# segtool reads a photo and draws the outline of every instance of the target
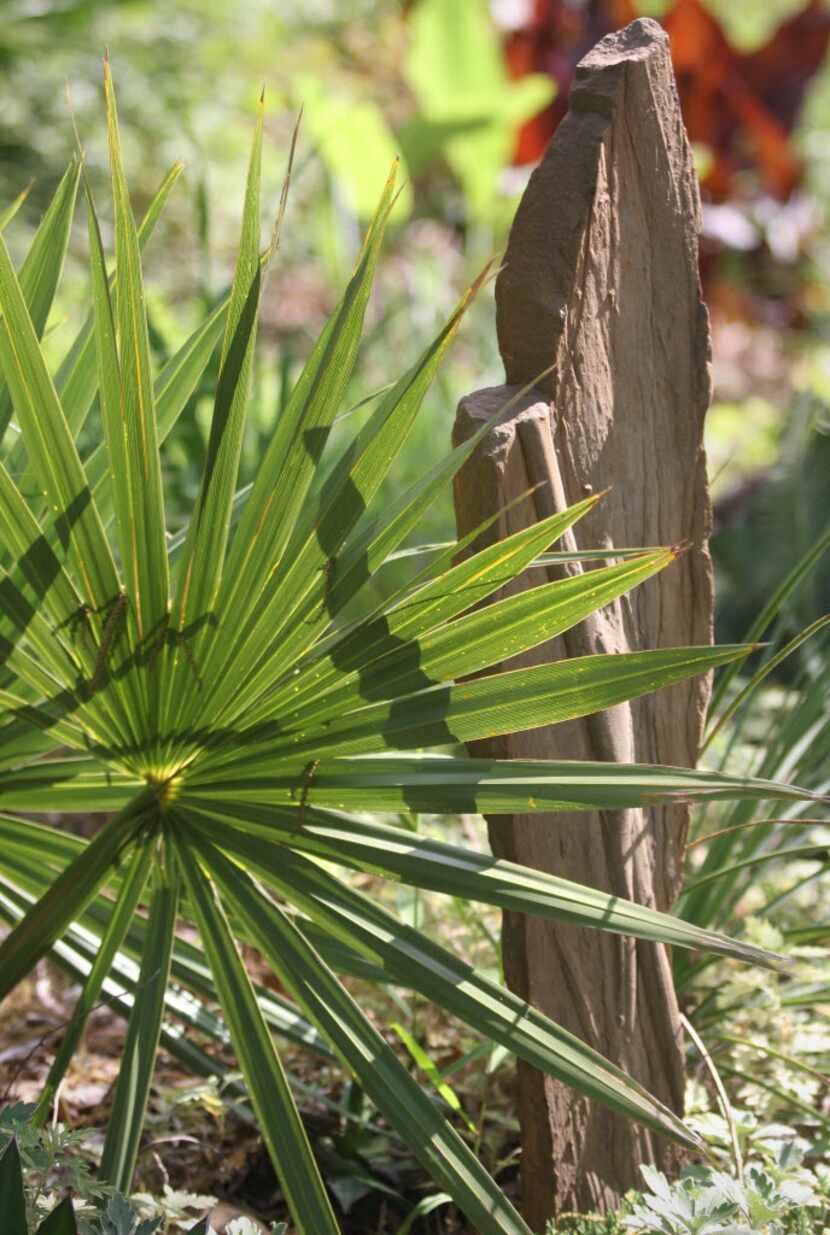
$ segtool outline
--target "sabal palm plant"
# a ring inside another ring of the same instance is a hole
[[[179,1028],[184,1022],[220,1038],[225,1029],[202,1000],[218,999],[250,1097],[298,1231],[322,1235],[339,1229],[273,1039],[273,1028],[335,1053],[480,1233],[527,1232],[510,1203],[342,984],[335,970],[364,972],[420,992],[545,1072],[688,1145],[695,1140],[677,1117],[601,1056],[331,873],[329,863],[512,909],[768,965],[769,955],[679,920],[574,884],[366,818],[398,810],[521,812],[630,807],[663,795],[798,798],[801,791],[764,782],[650,767],[483,760],[429,752],[433,748],[579,717],[738,658],[748,649],[699,647],[583,659],[486,676],[480,671],[557,634],[673,562],[674,550],[659,549],[480,608],[474,606],[520,572],[593,506],[593,498],[460,561],[461,544],[438,556],[404,589],[355,622],[343,612],[399,545],[476,444],[464,444],[384,507],[373,500],[457,328],[468,299],[383,400],[335,464],[323,452],[356,362],[364,314],[394,192],[390,178],[343,296],[292,391],[251,487],[236,493],[261,283],[276,242],[260,253],[261,109],[249,169],[238,263],[230,294],[159,375],[151,371],[140,254],[177,171],[167,178],[141,227],[135,226],[122,167],[112,80],[105,69],[115,223],[115,269],[109,275],[92,198],[78,161],[73,162],[18,274],[0,238],[0,363],[5,381],[0,414],[20,431],[0,467],[0,526],[4,548],[0,752],[0,911],[14,927],[0,946],[0,998],[49,952],[84,981],[75,1014],[56,1055],[40,1106],[45,1115],[91,1009],[102,996],[129,1010],[126,1042],[101,1164],[107,1181],[129,1189],[159,1040],[200,1071],[212,1062]],[[205,474],[186,534],[167,538],[159,448],[218,345],[220,362]],[[54,293],[79,183],[87,200],[93,311],[54,378],[39,343]],[[89,843],[22,816],[39,811],[111,813]],[[253,987],[240,956],[241,942],[258,948],[296,1004]],[[76,442],[97,394],[104,442],[82,459]],[[180,919],[196,925],[204,953],[175,935]]]

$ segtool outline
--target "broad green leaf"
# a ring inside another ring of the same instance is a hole
[[[42,220],[20,269],[19,278],[21,292],[26,303],[35,333],[40,338],[44,331],[62,269],[69,237],[77,193],[81,163],[73,159],[60,182],[48,209]],[[5,434],[12,412],[12,400],[6,386],[0,384],[0,441]],[[5,323],[0,323],[0,332],[6,335],[7,329]]]
[[[327,1036],[346,1067],[355,1074],[364,1090],[436,1179],[449,1191],[476,1231],[484,1235],[529,1235],[527,1227],[470,1150],[435,1107],[420,1085],[411,1077],[384,1040],[329,969],[283,912],[259,893],[250,878],[201,838],[192,842],[240,916],[255,936],[257,943],[313,1023]]]
[[[383,184],[390,164],[399,152],[400,144],[390,130],[383,108],[364,91],[360,98],[335,85],[329,76],[322,79],[305,70],[293,79],[292,86],[294,97],[301,99],[309,133],[319,156],[335,181],[347,207],[361,220],[370,220],[376,201],[378,187]],[[396,202],[392,220],[403,221],[412,212],[413,192],[407,175]]]
[[[114,1099],[101,1159],[100,1170],[103,1179],[126,1195],[130,1192],[158,1046],[165,993],[168,983],[179,893],[177,866],[158,840],[154,841],[153,886],[144,951],[116,1085]]]
[[[71,1196],[66,1196],[43,1221],[38,1228],[37,1235],[78,1235],[78,1230],[76,1222],[73,1202]]]
[[[107,925],[100,938],[100,944],[89,974],[74,1009],[72,1018],[66,1027],[40,1096],[35,1118],[40,1123],[48,1116],[54,1098],[80,1040],[90,1013],[98,1001],[101,989],[132,920],[146,883],[154,847],[153,841],[139,839]],[[155,921],[151,918],[147,939],[157,943]]]
[[[88,903],[108,876],[112,865],[123,848],[132,841],[141,829],[154,819],[148,799],[140,796],[97,834],[93,840],[52,884],[25,918],[0,944],[0,1001],[4,998],[31,969]]]
[[[508,76],[498,33],[486,0],[467,0],[459,4],[447,4],[439,0],[421,0],[413,12],[406,66],[407,79],[418,100],[420,115],[433,126],[448,126],[444,155],[463,185],[466,207],[473,216],[492,223],[497,208],[499,176],[508,162],[518,126],[547,107],[556,89],[550,77],[534,73],[512,82]]]
[[[299,1235],[339,1235],[339,1226],[333,1212],[280,1061],[262,1015],[214,886],[207,881],[188,843],[177,828],[177,854],[204,948],[208,956],[237,1055],[271,1157]]]

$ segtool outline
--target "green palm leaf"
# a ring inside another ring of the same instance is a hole
[[[210,959],[240,1064],[264,1135],[299,1232],[309,1235],[339,1235],[339,1229],[278,1056],[258,1006],[214,886],[206,880],[184,836],[177,830],[177,855],[195,914],[203,945]]]
[[[221,849],[252,870],[289,901],[301,907],[327,933],[335,934],[371,960],[393,981],[417,990],[542,1070],[685,1143],[694,1145],[694,1138],[679,1119],[655,1100],[639,1085],[589,1047],[506,990],[355,891],[343,887],[324,870],[292,853],[282,869],[259,849],[237,831],[226,827],[218,833],[209,832]]]
[[[253,864],[258,843],[269,835],[282,836],[285,848],[280,848],[278,860],[291,870],[296,856],[285,852],[288,848],[408,884],[512,910],[678,946],[709,951],[773,968],[783,959],[774,954],[601,891],[500,859],[426,838],[404,830],[304,808],[302,825],[297,825],[295,812],[281,812],[237,804],[224,809],[192,802],[193,813],[205,820],[237,825],[244,830],[235,837],[234,845]]]
[[[35,333],[40,338],[43,334],[58,284],[67,248],[79,182],[80,162],[73,159],[64,175],[40,224],[21,267],[19,275],[21,291],[29,312]],[[12,401],[7,387],[0,385],[0,442],[6,432],[12,412]],[[0,327],[0,332],[6,333],[7,327],[4,322]]]
[[[100,939],[100,945],[70,1021],[67,1026],[39,1099],[36,1117],[42,1122],[48,1114],[55,1096],[84,1030],[88,1016],[97,1002],[103,983],[109,972],[133,917],[147,880],[152,853],[152,842],[144,841],[136,846],[128,871],[109,921]]]
[[[279,975],[364,1088],[366,1092],[422,1160],[433,1177],[445,1184],[459,1207],[481,1235],[528,1235],[528,1228],[463,1141],[440,1114],[422,1088],[412,1079],[389,1047],[308,942],[278,907],[258,893],[251,879],[200,838],[194,845]]]
[[[178,899],[178,871],[159,841],[154,844],[153,888],[141,967],[128,1027],[100,1168],[103,1179],[127,1194],[130,1190],[149,1093],[160,1030],[173,946]]]
[[[97,383],[96,351],[94,332],[94,311],[92,311],[73,341],[62,362],[55,377],[55,386],[60,398],[70,430],[76,439],[82,428],[94,400]],[[176,163],[166,175],[153,198],[139,227],[138,236],[142,249],[151,236],[171,191],[184,167],[183,163]],[[8,455],[8,468],[15,477],[24,467],[26,458],[25,443],[18,438]],[[39,513],[39,508],[35,505],[35,513]]]
[[[194,670],[209,632],[205,623],[216,622],[214,607],[221,580],[241,448],[255,341],[255,331],[261,283],[259,251],[261,158],[264,104],[261,99],[254,142],[250,160],[240,250],[226,321],[205,472],[195,514],[190,523],[179,568],[178,593],[172,623],[176,638],[193,641],[188,653],[173,651],[173,666],[168,675],[164,718],[171,714],[171,701],[175,701],[175,712],[188,693],[185,675]],[[202,690],[201,675],[196,680]]]
[[[145,796],[140,796],[99,834],[58,877],[18,927],[0,943],[0,999],[4,998],[44,954],[89,901],[110,875],[113,863],[122,851],[153,818],[154,814]]]
[[[69,349],[56,374],[55,383],[72,433],[76,438],[83,427],[95,396],[97,385],[97,374],[94,307]],[[142,250],[151,237],[171,192],[184,168],[184,163],[177,162],[171,167],[154,195],[138,228],[138,243]],[[115,277],[110,275],[110,287],[114,286]]]
[[[392,700],[353,709],[335,720],[316,719],[306,729],[302,715],[283,730],[278,714],[250,731],[220,733],[210,751],[234,744],[234,753],[221,759],[224,768],[242,770],[268,753],[275,759],[320,758],[327,753],[349,754],[372,753],[383,750],[452,744],[559,723],[602,710],[747,655],[752,649],[740,646],[678,648],[658,651],[580,657],[561,662],[518,669],[460,684],[437,687]],[[210,763],[217,768],[221,760],[212,755]]]
[[[139,642],[157,637],[168,606],[168,563],[165,540],[165,521],[139,242],[122,165],[116,103],[108,59],[103,67],[115,215],[116,251],[115,309],[110,305],[103,254],[90,200],[90,236],[93,261],[97,343],[101,400],[114,485],[122,568],[125,574],[127,592]]]

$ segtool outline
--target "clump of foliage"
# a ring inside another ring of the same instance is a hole
[[[823,1064],[830,1053],[830,1037],[824,1017],[816,1005],[824,1000],[827,967],[830,956],[826,947],[790,945],[784,934],[769,923],[749,917],[745,924],[746,938],[787,954],[790,963],[786,974],[755,973],[755,982],[747,982],[742,974],[712,968],[701,984],[702,999],[695,1018],[706,1036],[720,1070],[734,1082],[735,1101],[746,1113],[746,1135],[757,1127],[775,1122],[798,1122],[830,1132],[830,1122],[820,1112],[830,1083]],[[693,1109],[691,1123],[706,1139],[725,1132],[722,1116]],[[781,868],[785,886],[796,874],[786,875],[787,867]],[[739,1134],[744,1134],[744,1125],[738,1125]]]
[[[69,1130],[60,1124],[40,1126],[33,1121],[35,1105],[19,1103],[0,1110],[0,1207],[4,1235],[153,1235],[159,1228],[161,1219],[141,1219],[135,1207],[120,1192],[97,1181],[93,1176],[89,1157],[82,1152],[88,1132]]]
[[[640,1166],[646,1187],[642,1193],[629,1193],[620,1212],[607,1215],[571,1215],[549,1224],[546,1235],[745,1235],[816,1235],[830,1229],[830,1174],[825,1167],[807,1165],[815,1150],[791,1127],[779,1124],[760,1126],[750,1112],[731,1109],[729,1118],[740,1131],[740,1155],[736,1163],[729,1158],[728,1134],[724,1143],[717,1125],[699,1126],[705,1135],[711,1155],[723,1159],[718,1166],[693,1165],[685,1170],[677,1181],[669,1181],[662,1173],[647,1165]]]
[[[214,1207],[215,1198],[176,1192],[167,1187],[160,1197],[140,1196],[127,1198],[115,1189],[99,1182],[93,1175],[88,1129],[72,1130],[59,1123],[39,1124],[33,1118],[37,1111],[36,1104],[17,1103],[0,1110],[0,1213],[4,1218],[3,1235],[165,1235],[171,1231],[189,1230],[194,1235],[217,1235],[206,1217],[194,1223],[192,1212]],[[227,1235],[257,1235],[262,1226],[240,1215],[227,1224]],[[270,1235],[286,1235],[287,1227],[281,1223],[273,1227]]]
[[[773,1161],[750,1162],[742,1169],[740,1177],[707,1167],[690,1167],[677,1182],[670,1184],[662,1173],[648,1166],[640,1166],[649,1189],[630,1209],[623,1220],[623,1229],[645,1235],[650,1231],[659,1235],[814,1235],[830,1222],[830,1198],[813,1173],[802,1166],[803,1150],[794,1138],[782,1141]]]
[[[127,1017],[126,1042],[100,1167],[105,1183],[129,1193],[159,1044],[203,1077],[219,1067],[181,1026],[231,1044],[298,1232],[334,1235],[338,1220],[297,1108],[272,1030],[339,1061],[481,1235],[528,1235],[526,1226],[437,1102],[410,1074],[337,976],[354,973],[413,989],[545,1072],[690,1147],[699,1142],[683,1123],[617,1067],[331,872],[328,863],[491,904],[763,965],[777,964],[769,953],[678,918],[369,818],[398,810],[493,812],[626,809],[669,796],[809,800],[810,792],[742,777],[639,766],[469,759],[453,753],[465,741],[578,718],[740,658],[747,647],[699,647],[599,656],[487,675],[481,671],[552,637],[672,563],[676,551],[660,548],[478,608],[594,506],[594,497],[484,550],[468,542],[440,551],[408,585],[355,619],[354,602],[418,522],[490,426],[382,506],[376,495],[464,314],[469,295],[419,359],[394,383],[336,460],[325,447],[357,360],[364,316],[395,189],[390,176],[347,288],[283,406],[252,484],[237,491],[262,281],[277,246],[282,209],[270,244],[260,252],[261,112],[251,157],[237,268],[230,293],[159,374],[151,363],[140,256],[176,174],[168,177],[140,227],[135,225],[122,164],[114,91],[107,64],[105,82],[115,222],[115,269],[108,271],[95,205],[80,162],[73,161],[18,273],[0,236],[0,430],[9,429],[0,468],[0,540],[4,542],[0,748],[0,915],[14,927],[0,947],[0,999],[49,954],[83,986],[33,1119],[43,1124],[93,1007],[103,999]],[[160,448],[218,346],[219,365],[205,471],[189,524],[168,537]],[[40,346],[81,183],[87,209],[93,308],[55,376]],[[42,811],[104,816],[88,843],[30,818]],[[251,983],[240,950],[252,944],[270,966],[285,997]],[[100,414],[102,442],[86,452],[81,434],[93,407]],[[201,947],[177,936],[180,920],[196,926]]]
[[[548,1223],[545,1230],[545,1235],[626,1235],[626,1229],[623,1223],[623,1219],[617,1212],[605,1215],[589,1214],[575,1214],[565,1215],[557,1221]]]

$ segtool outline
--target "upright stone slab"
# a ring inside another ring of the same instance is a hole
[[[582,655],[711,642],[713,573],[706,545],[710,516],[702,441],[703,420],[710,398],[708,319],[698,279],[699,198],[691,153],[682,123],[666,37],[656,22],[643,18],[601,41],[579,65],[568,112],[528,186],[515,219],[496,291],[498,335],[508,385],[468,395],[459,406],[453,438],[461,442],[520,387],[538,382],[482,444],[457,480],[456,509],[460,535],[535,485],[532,496],[512,506],[487,537],[499,538],[597,490],[612,489],[563,542],[566,549],[690,543],[690,549],[674,566],[564,636],[509,663],[509,667]],[[660,946],[506,913],[503,931],[505,973],[511,989],[613,1059],[679,1113],[683,1104],[682,1042],[668,955]],[[613,1206],[624,1189],[641,1184],[638,1162],[676,1166],[673,1146],[519,1064],[524,1209],[534,1231],[553,1213]],[[495,817],[488,821],[494,853],[667,910],[678,892],[687,823],[685,807],[614,813]],[[710,682],[698,679],[583,721],[475,744],[476,754],[695,765]],[[544,580],[537,569],[511,586],[524,589]]]

